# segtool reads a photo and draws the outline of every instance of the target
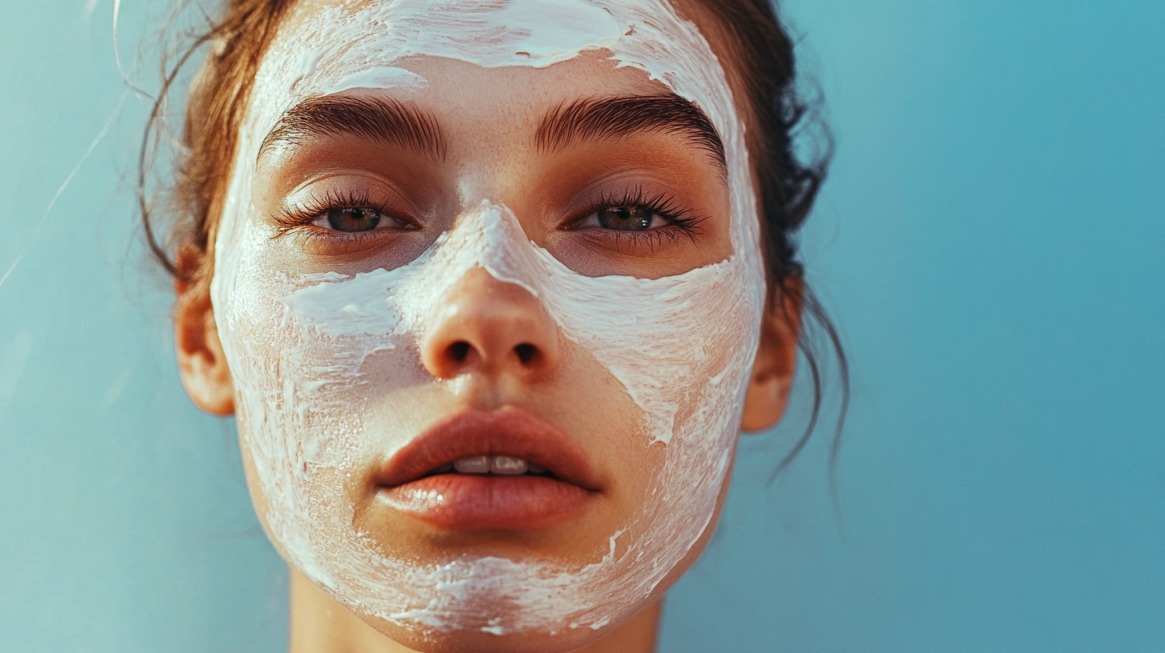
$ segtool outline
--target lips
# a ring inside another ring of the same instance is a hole
[[[379,497],[392,508],[444,530],[527,530],[547,527],[581,515],[600,494],[600,482],[583,449],[553,425],[522,410],[509,408],[494,412],[464,411],[435,425],[397,452],[375,475]]]

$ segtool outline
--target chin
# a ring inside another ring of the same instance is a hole
[[[545,625],[507,629],[499,624],[521,622],[520,607],[505,605],[507,601],[484,594],[460,604],[454,612],[461,614],[460,623],[451,624],[447,614],[427,616],[420,610],[411,621],[392,621],[368,614],[360,614],[358,606],[348,606],[361,621],[379,634],[413,650],[425,653],[564,653],[579,650],[601,642],[611,650],[621,650],[625,647],[650,645],[657,633],[659,613],[664,595],[703,553],[717,525],[724,496],[723,491],[715,512],[697,541],[651,592],[632,604],[596,603],[587,606],[586,612],[608,614],[610,618],[580,626],[569,625],[580,615],[567,612],[555,626]],[[444,622],[440,628],[426,624],[430,619]],[[546,603],[554,601],[554,597],[546,597]]]

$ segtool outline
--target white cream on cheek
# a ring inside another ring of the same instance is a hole
[[[764,290],[755,203],[741,127],[721,66],[696,28],[659,0],[637,0],[620,4],[537,0],[479,3],[406,1],[324,10],[291,35],[281,35],[261,66],[241,141],[222,229],[216,244],[219,255],[212,291],[221,336],[239,396],[239,422],[265,498],[268,531],[289,561],[351,609],[412,629],[446,631],[473,628],[496,634],[601,627],[621,621],[645,604],[653,590],[694,545],[710,521],[733,447],[756,343]],[[419,258],[401,267],[352,275],[271,273],[269,233],[256,223],[251,194],[258,143],[283,112],[306,97],[360,87],[415,88],[429,81],[393,63],[412,55],[441,56],[486,66],[551,66],[595,47],[611,51],[612,60],[643,70],[707,112],[725,142],[731,200],[732,258],[679,275],[651,280],[622,277],[589,278],[574,272],[526,239],[510,210],[483,197]],[[564,335],[606,367],[643,411],[643,423],[657,446],[666,446],[665,461],[647,503],[589,564],[576,568],[498,558],[465,557],[427,566],[386,557],[352,525],[355,508],[338,482],[386,446],[365,429],[369,408],[396,390],[427,381],[417,376],[416,344],[446,292],[474,267],[527,289],[542,301]]]

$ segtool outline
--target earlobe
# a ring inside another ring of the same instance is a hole
[[[746,394],[741,428],[745,431],[756,432],[769,429],[780,419],[786,407],[796,363],[797,341],[800,325],[800,280],[787,280],[785,289],[777,291],[779,295],[770,302],[762,321],[760,340],[751,379]]]
[[[179,371],[185,390],[196,406],[209,413],[225,417],[234,413],[234,394],[231,376],[218,335],[213,310],[208,291],[180,281],[176,285],[179,299],[175,308],[175,338]]]

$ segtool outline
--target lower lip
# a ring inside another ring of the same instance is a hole
[[[496,475],[440,474],[392,487],[381,487],[380,496],[393,508],[442,529],[459,531],[476,530],[530,530],[548,527],[579,516],[587,507],[596,494],[578,486],[543,476],[527,475],[510,476]]]

